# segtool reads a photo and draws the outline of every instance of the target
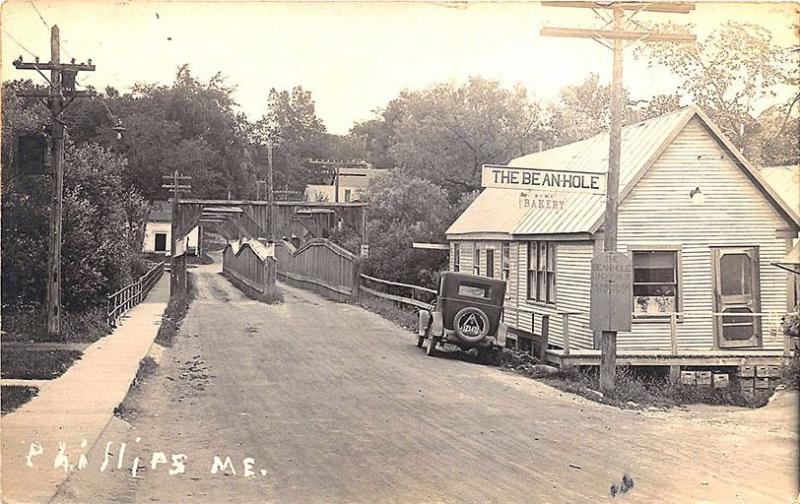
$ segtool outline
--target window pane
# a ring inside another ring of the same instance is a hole
[[[528,270],[536,270],[537,246],[536,242],[528,242]]]
[[[528,271],[527,282],[527,299],[535,299],[536,287],[536,273],[532,271]]]
[[[541,271],[537,273],[537,300],[542,301],[546,301],[546,281],[545,272]]]
[[[548,246],[548,254],[547,271],[555,272],[556,252],[556,244],[551,242]]]
[[[634,296],[675,296],[677,289],[675,284],[634,284],[633,289]]]
[[[751,259],[747,254],[741,253],[736,254],[724,254],[720,259],[720,282],[722,295],[745,295],[751,293],[752,276],[751,267]]]
[[[539,242],[539,261],[537,267],[538,271],[543,271],[546,269],[547,259],[547,246],[546,242]]]
[[[755,332],[754,317],[745,315],[737,316],[722,316],[722,336],[728,340],[748,340],[754,337]],[[734,313],[749,314],[753,312],[746,307],[724,309],[724,313]]]
[[[471,297],[482,298],[489,298],[488,292],[489,288],[485,287],[466,284],[461,284],[458,288],[458,295]]]
[[[677,252],[634,252],[633,256],[634,278],[634,282],[669,282],[674,283],[676,280],[676,269]]]
[[[547,302],[551,303],[555,303],[555,273],[552,272],[547,274],[548,281],[547,282],[548,291],[547,298]]]
[[[652,314],[673,313],[677,311],[676,298],[667,296],[646,296],[634,295],[634,312],[641,314]]]

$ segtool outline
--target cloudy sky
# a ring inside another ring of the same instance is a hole
[[[110,84],[124,91],[136,82],[171,83],[179,64],[189,63],[194,73],[204,80],[220,70],[236,88],[236,99],[249,118],[256,119],[264,113],[269,88],[288,89],[298,84],[312,91],[320,115],[330,132],[343,133],[394,97],[404,88],[417,89],[442,81],[461,82],[472,74],[497,79],[508,85],[523,83],[536,98],[553,99],[562,86],[581,82],[590,71],[610,79],[611,52],[593,41],[540,37],[541,26],[596,27],[594,15],[586,9],[549,8],[533,3],[406,3],[206,1],[202,2],[177,1],[167,2],[86,0],[82,1],[8,0],[2,7],[2,79],[39,78],[34,73],[15,70],[9,63],[21,53],[28,61],[33,53],[49,61],[49,33],[46,25],[59,24],[66,58],[93,59],[98,71],[84,74],[81,80],[101,89]],[[697,36],[703,37],[726,21],[755,22],[769,28],[781,44],[798,43],[790,25],[797,19],[797,8],[789,3],[762,4],[700,3],[690,15],[640,14],[644,20],[694,23]],[[678,82],[665,70],[650,70],[626,50],[625,84],[636,99],[674,91]]]

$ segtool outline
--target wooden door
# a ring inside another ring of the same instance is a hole
[[[759,316],[752,316],[760,311],[759,280],[759,264],[757,247],[714,247],[712,251],[714,286],[715,313],[723,313],[732,315],[714,316],[714,323],[717,343],[720,348],[760,347],[761,343],[761,321]]]

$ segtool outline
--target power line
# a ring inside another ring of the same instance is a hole
[[[6,35],[21,48],[33,57],[38,59],[38,55],[37,55],[30,50],[21,43],[13,36],[6,30],[3,30],[3,33]]]
[[[29,2],[32,6],[36,12],[39,17],[39,18],[45,26],[49,33],[50,27],[50,26],[45,20],[41,13],[36,6],[32,0],[29,0]]]
[[[36,12],[39,18],[42,22],[46,28],[49,34],[51,27],[45,19],[33,1],[34,0],[29,0],[29,2]],[[65,53],[71,58],[73,57],[69,51],[68,52],[59,39],[59,45],[61,50]]]

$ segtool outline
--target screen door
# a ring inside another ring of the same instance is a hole
[[[724,315],[714,317],[716,338],[720,348],[753,347],[760,347],[761,333],[761,324],[760,317],[752,315],[759,312],[759,272],[758,249],[754,247],[719,247],[712,249],[714,284],[715,313]]]

